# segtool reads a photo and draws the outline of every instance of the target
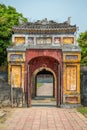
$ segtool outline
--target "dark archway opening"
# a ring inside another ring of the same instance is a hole
[[[53,73],[45,69],[44,69],[40,71],[36,74],[35,79],[35,87],[34,96],[32,101],[32,105],[37,105],[38,106],[39,105],[50,106],[48,105],[52,106],[56,105],[55,94],[55,79]]]

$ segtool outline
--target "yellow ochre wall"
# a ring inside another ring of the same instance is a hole
[[[76,104],[80,103],[80,61],[81,57],[80,53],[73,52],[71,53],[63,53],[63,102],[66,103],[78,103]],[[66,55],[71,57],[72,58],[68,60],[67,58],[66,60]],[[73,88],[73,84],[74,86],[76,81],[76,88],[75,90],[75,85]],[[74,60],[73,56],[77,56],[76,57]],[[67,68],[67,67],[69,67],[69,72]],[[68,86],[69,84],[70,81],[70,86]],[[69,87],[71,88],[69,91]],[[72,88],[70,87],[71,85],[72,87]],[[71,72],[70,70],[71,67]],[[76,80],[75,78],[76,76]],[[71,74],[72,73],[74,74]]]
[[[8,55],[8,83],[11,84],[12,82],[12,87],[22,87],[24,91],[24,72],[25,72],[24,68],[25,64],[24,65],[25,59],[25,53],[23,52],[9,52]],[[15,56],[17,58],[13,58],[12,60],[11,56]],[[21,56],[19,59],[18,56],[21,55]]]

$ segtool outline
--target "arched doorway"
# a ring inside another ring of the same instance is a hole
[[[55,80],[54,82],[54,77],[52,73],[52,72],[49,71],[45,69],[43,69],[43,70],[37,73],[36,78],[36,94],[34,95],[39,96],[50,96],[54,97],[55,93],[54,95],[55,89],[55,85],[54,84]],[[44,91],[41,91],[42,89]],[[43,85],[43,89],[42,87]],[[41,87],[41,90],[40,89]]]
[[[28,106],[31,106],[32,104],[32,98],[36,98],[34,97],[37,96],[37,84],[38,74],[40,77],[40,74],[45,75],[46,75],[46,73],[51,76],[52,76],[53,81],[52,84],[52,92],[53,90],[51,97],[55,98],[56,102],[56,106],[60,106],[61,100],[62,99],[61,96],[61,74],[60,76],[61,70],[60,63],[54,58],[46,56],[41,56],[34,58],[29,61],[28,64],[27,69],[28,67],[27,74],[27,96],[28,94],[27,98],[28,96],[27,100]],[[47,78],[46,79],[47,81]]]
[[[34,75],[32,83],[33,84],[32,87],[33,87],[32,92],[32,103],[33,107],[35,105],[39,105],[37,106],[42,105],[43,105],[47,106],[45,105],[49,106],[47,105],[52,106],[56,106],[56,98],[55,93],[56,91],[54,90],[58,89],[56,87],[56,78],[55,74],[51,69],[44,67],[38,69],[34,72],[33,76]]]

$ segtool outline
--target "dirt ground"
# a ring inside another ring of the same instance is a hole
[[[14,113],[15,109],[16,108],[5,107],[7,108],[0,108],[0,130],[6,126],[4,124],[7,119],[10,118],[13,113]]]

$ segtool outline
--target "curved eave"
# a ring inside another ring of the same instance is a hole
[[[43,33],[48,34],[62,33],[60,34],[65,33],[75,33],[76,31],[76,27],[71,27],[67,28],[56,28],[52,29],[54,28],[48,29],[44,28],[42,29],[38,29],[24,28],[13,28],[13,32],[16,33],[21,33],[34,34],[45,34]]]

